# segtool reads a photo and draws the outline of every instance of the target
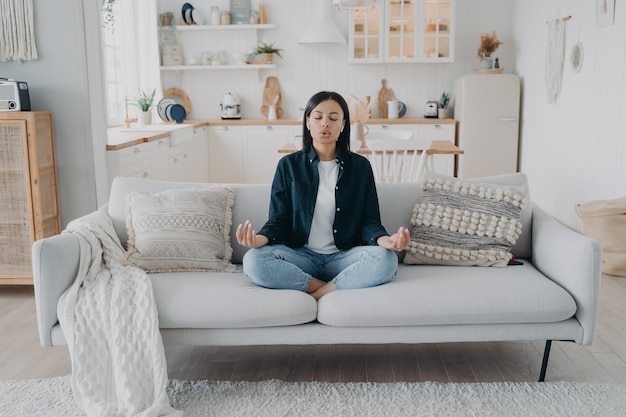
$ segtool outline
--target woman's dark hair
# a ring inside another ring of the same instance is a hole
[[[342,109],[344,116],[344,127],[338,138],[337,147],[346,152],[350,152],[350,122],[349,109],[347,103],[341,95],[335,92],[329,91],[321,91],[312,96],[307,103],[303,119],[303,135],[302,148],[304,152],[308,152],[312,146],[312,137],[307,127],[307,118],[309,118],[313,109],[319,105],[320,103],[328,100],[332,100],[338,103]]]

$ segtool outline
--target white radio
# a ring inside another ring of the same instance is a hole
[[[27,82],[18,81],[4,78],[0,78],[0,112],[31,111],[31,107]]]

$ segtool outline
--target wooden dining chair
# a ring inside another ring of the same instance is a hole
[[[393,183],[408,182],[420,182],[426,168],[428,155],[427,151],[432,144],[432,140],[418,139],[368,139],[366,142],[368,149],[372,152],[368,155],[373,171],[376,182],[389,182]]]

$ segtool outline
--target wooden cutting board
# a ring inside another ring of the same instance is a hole
[[[379,91],[378,96],[378,118],[388,118],[388,106],[387,102],[390,101],[396,100],[393,90],[387,87],[387,79],[381,79],[382,87]]]
[[[276,113],[278,120],[284,115],[284,111],[281,107],[281,95],[279,82],[277,78],[278,77],[270,76],[266,80],[263,95],[263,104],[261,107],[261,113],[267,119],[269,110],[269,106],[275,103],[276,107]]]

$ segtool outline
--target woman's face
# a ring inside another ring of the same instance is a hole
[[[336,144],[340,134],[344,126],[344,115],[341,106],[335,101],[329,99],[318,104],[311,112],[307,120],[307,126],[310,132],[313,142],[314,147]]]

